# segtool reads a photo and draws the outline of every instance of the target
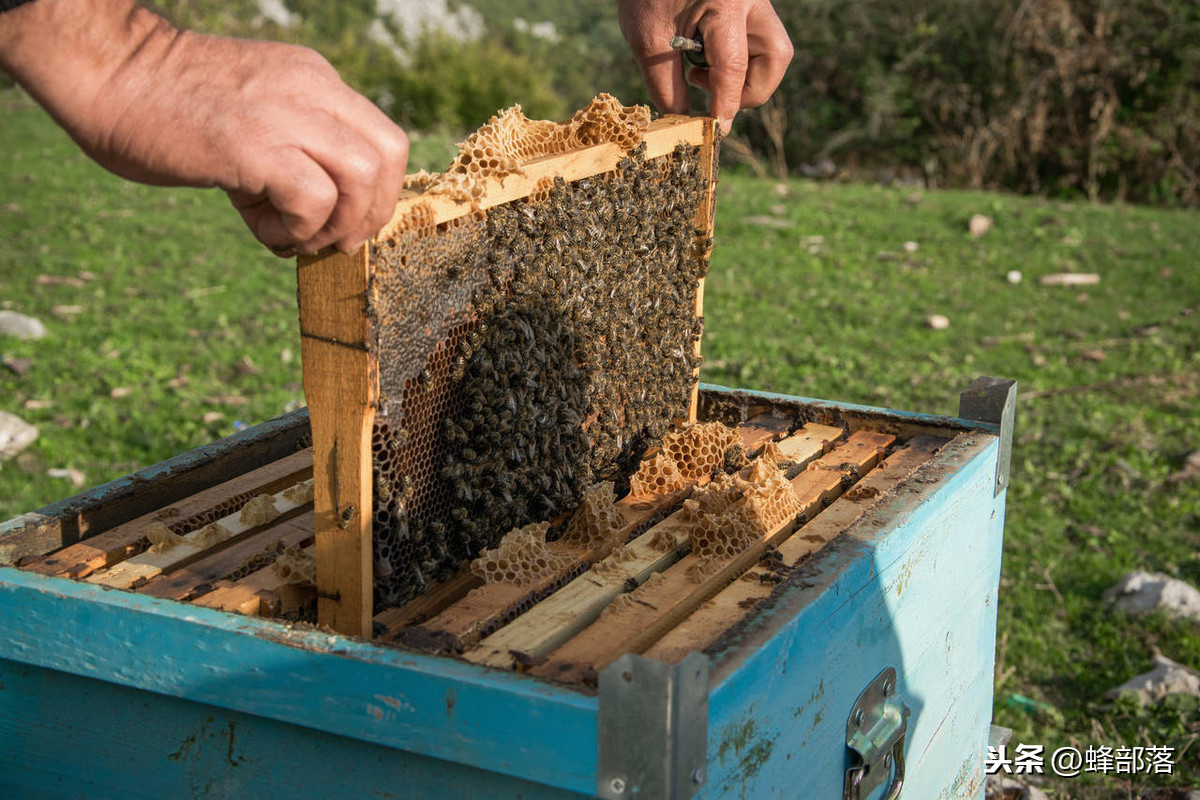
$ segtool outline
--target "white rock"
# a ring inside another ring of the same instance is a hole
[[[975,214],[970,218],[968,227],[971,237],[981,237],[990,231],[993,226],[993,221],[990,217],[980,214]]]
[[[926,325],[933,330],[946,330],[950,325],[950,321],[948,317],[938,314],[930,315],[926,318]]]
[[[1086,286],[1099,284],[1101,280],[1101,275],[1093,273],[1054,273],[1045,275],[1039,278],[1039,283],[1044,286]]]
[[[256,0],[259,13],[267,20],[285,28],[292,28],[301,21],[300,15],[289,11],[281,0]]]
[[[1022,272],[1018,270],[1010,270],[1006,275],[1006,280],[1011,284],[1020,284],[1023,278]]]
[[[34,442],[38,436],[38,429],[17,416],[0,410],[0,460],[4,460],[18,454]]]
[[[1108,691],[1105,696],[1109,698],[1116,698],[1124,691],[1134,691],[1143,705],[1161,702],[1169,694],[1182,693],[1200,696],[1200,674],[1161,655],[1156,653],[1153,659],[1155,667],[1152,671],[1136,676],[1125,683]]]
[[[789,219],[765,215],[751,215],[743,218],[743,223],[747,225],[780,229],[786,229],[794,227],[795,223]]]
[[[0,310],[0,334],[15,336],[21,339],[42,339],[46,334],[45,326],[37,319],[20,313],[8,310]]]
[[[77,469],[73,468],[52,468],[47,470],[47,476],[56,479],[63,479],[70,480],[73,485],[77,488],[81,488],[86,482],[86,477],[84,473]]]
[[[1162,608],[1169,616],[1200,621],[1200,591],[1186,582],[1162,574],[1139,571],[1126,574],[1114,587],[1105,592],[1105,599],[1115,603],[1118,609],[1133,614],[1143,614]]]
[[[910,253],[918,251],[919,247],[919,243],[915,241],[907,241],[903,243],[903,248],[905,251]]]

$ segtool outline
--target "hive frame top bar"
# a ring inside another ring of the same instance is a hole
[[[525,162],[522,171],[499,178],[486,178],[484,195],[473,204],[456,200],[447,195],[406,191],[400,197],[390,220],[375,237],[376,242],[394,234],[404,218],[420,203],[426,203],[433,209],[433,224],[440,224],[468,214],[477,209],[485,209],[525,197],[533,192],[539,179],[545,176],[558,176],[569,182],[594,176],[614,169],[627,152],[615,143],[605,143],[542,157]],[[681,115],[668,115],[652,122],[644,132],[645,158],[649,160],[668,154],[679,144],[704,145],[706,132],[715,128],[716,120],[708,117],[689,117]]]

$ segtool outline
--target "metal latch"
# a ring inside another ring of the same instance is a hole
[[[892,779],[882,800],[895,800],[901,793],[905,775],[904,748],[909,708],[896,698],[897,674],[895,667],[887,667],[864,690],[855,702],[847,722],[846,745],[852,752],[855,763],[846,771],[843,800],[865,800],[874,789]]]

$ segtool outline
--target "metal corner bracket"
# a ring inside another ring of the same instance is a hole
[[[607,800],[690,800],[706,781],[706,760],[710,661],[706,656],[694,651],[676,666],[628,653],[599,673],[597,797]]]
[[[958,416],[963,419],[991,424],[999,427],[1000,448],[997,463],[994,494],[998,495],[1008,487],[1009,482],[1013,433],[1017,395],[1017,380],[980,376],[960,393]]]

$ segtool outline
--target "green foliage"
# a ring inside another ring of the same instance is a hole
[[[499,109],[520,103],[528,117],[560,119],[569,112],[553,89],[544,59],[535,53],[519,53],[490,38],[477,42],[461,43],[439,34],[429,33],[422,36],[413,50],[411,67],[393,70],[379,84],[394,100],[392,114],[404,124],[421,129],[442,127],[454,130],[472,129],[482,124]]]
[[[919,3],[891,0],[843,3],[832,0],[790,0],[775,4],[792,35],[797,55],[781,90],[788,116],[785,136],[787,160],[794,166],[831,157],[843,164],[917,169],[933,183],[1200,205],[1200,6],[1190,0],[1050,0],[1030,3],[1019,0],[931,0]],[[760,151],[770,151],[772,118],[751,114],[743,129]]]

